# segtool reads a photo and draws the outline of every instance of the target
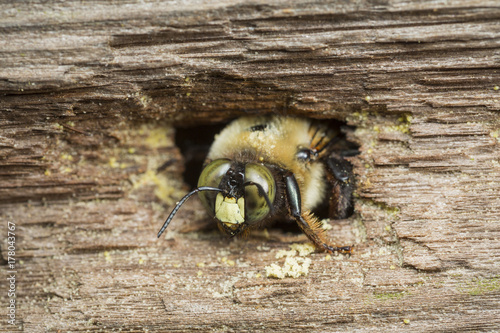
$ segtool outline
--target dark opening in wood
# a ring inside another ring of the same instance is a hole
[[[177,127],[175,138],[176,144],[180,149],[185,161],[185,170],[183,176],[184,180],[189,186],[191,190],[197,186],[198,178],[202,170],[204,161],[216,134],[218,134],[229,122],[212,125],[205,125],[186,127]],[[338,139],[333,142],[334,151],[343,157],[350,157],[359,154],[358,146],[354,142],[349,142],[346,138],[346,133],[355,129],[348,126],[343,122],[336,120],[327,120],[321,119],[322,123],[327,123],[329,128],[336,133]],[[318,207],[316,213],[321,218],[329,218],[328,207],[328,200],[325,200],[325,205]],[[296,225],[287,223],[281,224],[280,223],[276,226],[287,230],[300,232]],[[350,211],[349,216],[354,212]]]

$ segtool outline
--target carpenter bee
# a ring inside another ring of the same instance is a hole
[[[214,218],[222,231],[231,236],[238,235],[252,228],[262,227],[272,221],[285,218],[294,220],[316,247],[331,252],[351,253],[351,246],[336,247],[329,244],[325,237],[321,222],[311,211],[329,201],[329,215],[334,218],[345,218],[352,209],[351,201],[354,185],[351,165],[334,151],[334,143],[337,139],[335,133],[319,121],[286,116],[261,116],[259,117],[243,117],[232,122],[216,136],[207,157],[196,188],[181,199],[174,208],[159,231],[158,238],[163,233],[181,206],[188,198],[197,193],[208,214]]]

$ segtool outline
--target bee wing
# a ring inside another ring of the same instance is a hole
[[[313,123],[309,129],[309,134],[311,139],[310,144],[310,148],[319,158],[323,158],[329,152],[331,147],[337,140],[337,133],[329,129],[325,126],[317,123]]]
[[[352,204],[352,196],[354,189],[354,178],[352,172],[352,168],[351,164],[335,153],[331,153],[326,160],[328,179],[332,186],[332,192],[330,197],[329,214],[332,218],[338,219],[342,219],[347,217],[351,214],[353,209]]]

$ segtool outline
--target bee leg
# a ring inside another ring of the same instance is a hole
[[[329,245],[325,238],[325,232],[321,222],[315,215],[308,211],[301,215],[297,218],[299,227],[316,246],[325,250],[328,252],[333,253],[337,252],[345,254],[351,254],[352,248],[351,246],[336,247]]]
[[[325,250],[331,253],[337,252],[345,254],[350,254],[352,250],[351,246],[339,247],[334,247],[328,244],[325,238],[324,230],[321,221],[310,212],[308,211],[301,213],[301,200],[299,188],[296,180],[293,174],[286,175],[286,188],[289,206],[291,215],[296,219],[297,223],[301,229],[306,235],[315,245],[317,247]]]
[[[354,179],[352,173],[352,167],[349,162],[348,162],[341,157],[335,154],[331,154],[326,161],[329,171],[328,178],[332,185],[332,195],[330,199],[330,208],[329,215],[335,219],[342,219],[347,217],[351,214],[353,209],[352,204],[352,196],[354,189]]]

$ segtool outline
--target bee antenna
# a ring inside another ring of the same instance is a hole
[[[158,233],[157,237],[159,238],[168,226],[174,216],[187,199],[189,199],[192,195],[201,191],[213,191],[222,192],[222,190],[218,188],[205,186],[203,186],[195,189],[184,196],[176,205],[166,220]]]
[[[253,185],[257,187],[258,190],[260,195],[264,197],[269,208],[271,213],[274,213],[274,208],[267,194],[261,185],[257,183],[250,181],[243,183],[244,186],[249,186]]]

